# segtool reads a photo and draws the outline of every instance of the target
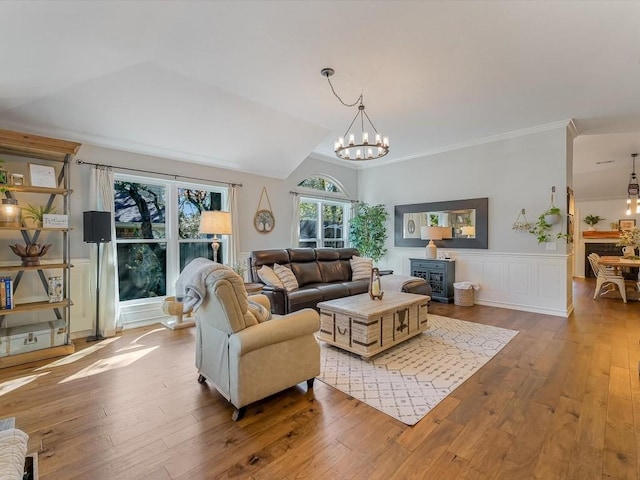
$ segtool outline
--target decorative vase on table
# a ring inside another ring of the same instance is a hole
[[[623,256],[626,257],[630,257],[635,256],[635,247],[631,246],[624,246],[623,249]]]

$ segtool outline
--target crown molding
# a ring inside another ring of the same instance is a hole
[[[571,132],[575,131],[577,136],[577,130],[572,119],[568,119],[518,130],[472,140],[439,148],[432,150],[400,158],[379,161],[374,165],[361,166],[364,168],[369,168],[417,159],[439,154],[471,147],[524,136],[556,129],[561,128],[569,128]]]

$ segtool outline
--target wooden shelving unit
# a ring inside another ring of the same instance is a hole
[[[618,239],[620,235],[620,232],[616,230],[610,231],[600,231],[597,230],[593,231],[583,231],[583,238],[598,239]]]
[[[70,339],[70,309],[72,302],[70,298],[70,270],[73,266],[70,262],[70,249],[69,228],[47,228],[27,226],[23,223],[20,227],[0,227],[0,231],[9,232],[19,232],[26,245],[37,243],[40,233],[46,231],[58,232],[62,239],[62,262],[44,263],[34,266],[14,265],[0,266],[0,272],[12,274],[14,290],[18,290],[23,274],[30,272],[36,272],[46,293],[48,289],[48,283],[44,270],[61,270],[63,279],[63,300],[59,302],[40,301],[18,304],[12,309],[4,309],[0,311],[0,327],[5,327],[5,317],[16,313],[43,310],[53,310],[57,322],[62,321],[66,328],[64,344],[35,349],[14,354],[3,355],[0,350],[0,368],[17,365],[28,362],[56,357],[74,352],[74,346]],[[24,185],[3,185],[5,198],[14,198],[15,194],[38,194],[47,196],[47,206],[51,206],[57,197],[61,197],[63,205],[62,214],[69,215],[71,194],[69,173],[72,156],[76,154],[81,144],[73,142],[6,130],[0,130],[0,154],[4,154],[24,158],[26,163],[37,159],[55,163],[59,170],[57,177],[57,184],[56,188]]]

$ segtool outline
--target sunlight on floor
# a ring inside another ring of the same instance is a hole
[[[19,388],[32,382],[42,376],[43,376],[48,374],[52,372],[43,372],[43,373],[31,375],[26,376],[0,383],[0,396],[1,396]]]
[[[134,339],[127,345],[121,347],[110,357],[96,361],[91,365],[80,370],[76,373],[58,382],[64,383],[120,368],[128,366],[152,352],[160,346],[145,348],[143,342],[147,336],[161,332],[168,332],[162,327],[147,332]],[[91,355],[121,339],[121,336],[108,338],[69,355],[42,366],[34,369],[33,372],[40,372],[13,379],[0,384],[0,396],[8,393],[29,384],[41,376],[49,374],[51,369],[62,366],[72,364]]]
[[[100,349],[117,340],[119,340],[119,337],[113,337],[104,340],[96,344],[67,356],[48,364],[38,368],[33,371],[39,371],[73,363],[78,360],[84,358]]]
[[[128,346],[123,347],[116,351],[121,352],[127,350],[129,350],[143,346],[140,342],[143,339],[147,336],[158,332],[164,332],[167,330],[163,328],[159,328],[150,331],[132,340]]]
[[[128,353],[124,353],[108,358],[102,359],[70,376],[60,381],[59,383],[64,383],[83,378],[93,375],[128,366],[160,347],[156,346]]]

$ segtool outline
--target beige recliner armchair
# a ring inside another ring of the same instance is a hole
[[[283,316],[275,315],[271,318],[268,298],[263,295],[247,295],[242,278],[228,267],[218,264],[209,267],[204,278],[206,290],[196,314],[196,366],[200,375],[198,381],[203,384],[208,380],[235,408],[232,418],[237,421],[244,415],[247,405],[307,380],[308,389],[312,387],[315,377],[320,374],[320,348],[314,334],[320,329],[319,315],[315,310],[307,309]]]

